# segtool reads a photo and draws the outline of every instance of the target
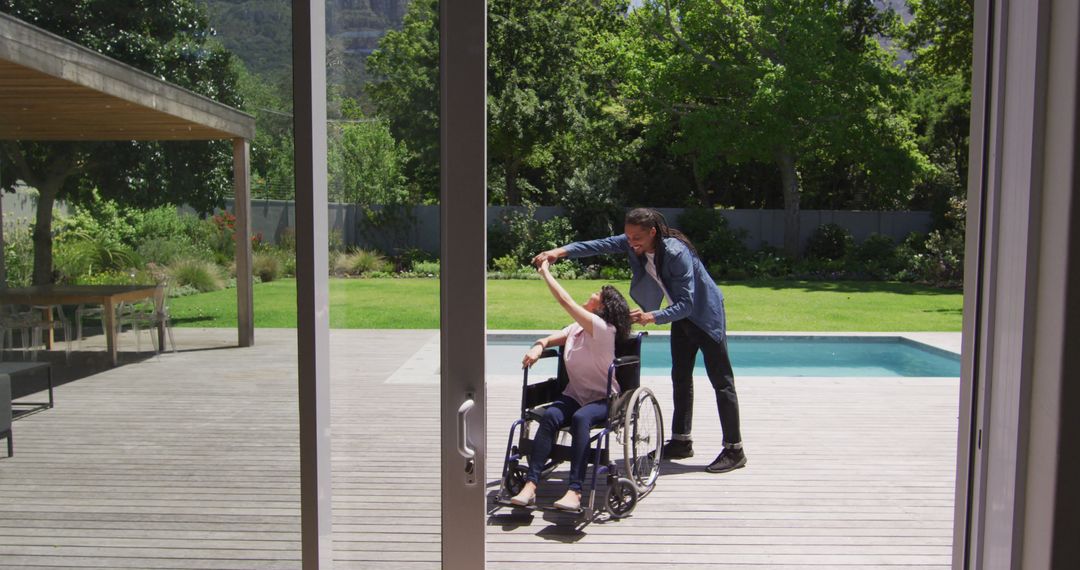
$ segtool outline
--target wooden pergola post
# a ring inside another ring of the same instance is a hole
[[[237,311],[238,345],[242,347],[254,346],[254,323],[251,228],[250,203],[250,141],[242,138],[233,138],[233,145],[235,234],[236,238],[235,259],[237,283]]]

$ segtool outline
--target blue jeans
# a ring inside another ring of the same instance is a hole
[[[557,434],[560,428],[567,425],[571,426],[572,443],[571,448],[571,463],[569,477],[569,489],[580,492],[587,468],[586,454],[588,450],[591,426],[604,421],[607,416],[607,404],[605,400],[599,400],[581,406],[573,399],[565,395],[561,396],[546,408],[533,442],[532,452],[529,457],[529,469],[527,480],[538,484],[543,467],[550,455]]]

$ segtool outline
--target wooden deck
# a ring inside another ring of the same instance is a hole
[[[259,329],[256,348],[220,348],[235,341],[235,330],[176,330],[182,353],[127,364],[56,387],[57,407],[16,421],[14,458],[0,459],[0,568],[299,568],[299,515],[294,332]],[[950,566],[957,402],[956,380],[772,379],[738,378],[749,467],[721,476],[701,471],[719,450],[719,424],[706,379],[698,380],[695,416],[696,458],[667,465],[656,490],[626,520],[574,527],[558,516],[528,518],[497,516],[489,520],[488,557],[490,568],[546,568],[612,561],[632,567],[819,568],[946,568]],[[438,568],[440,551],[437,464],[436,383],[394,373],[418,351],[429,351],[435,331],[333,331],[331,335],[335,568]],[[489,380],[489,481],[497,481],[507,429],[516,411],[519,378],[494,377]],[[667,378],[649,378],[651,385],[670,414],[670,386]],[[541,496],[549,501],[563,489],[553,481]]]

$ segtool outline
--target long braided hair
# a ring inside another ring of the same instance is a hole
[[[689,238],[679,230],[670,227],[667,223],[665,218],[659,211],[649,208],[636,208],[629,211],[626,215],[624,220],[624,224],[637,226],[646,229],[646,230],[656,228],[656,239],[661,239],[667,237],[672,237],[678,239],[697,257],[697,252]]]
[[[628,303],[620,292],[614,287],[610,285],[603,285],[600,294],[600,304],[595,313],[607,323],[613,325],[616,329],[616,339],[622,340],[629,337],[631,329],[630,311]]]

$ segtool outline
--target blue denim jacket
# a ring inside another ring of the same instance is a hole
[[[726,338],[726,320],[722,293],[697,256],[678,239],[669,237],[659,241],[655,254],[658,275],[671,298],[669,307],[658,311],[663,299],[663,292],[656,282],[645,270],[645,258],[633,253],[625,234],[605,238],[568,244],[564,248],[570,258],[579,258],[602,254],[626,254],[632,271],[630,296],[641,308],[654,313],[657,324],[663,324],[682,319],[688,319],[720,343]]]

